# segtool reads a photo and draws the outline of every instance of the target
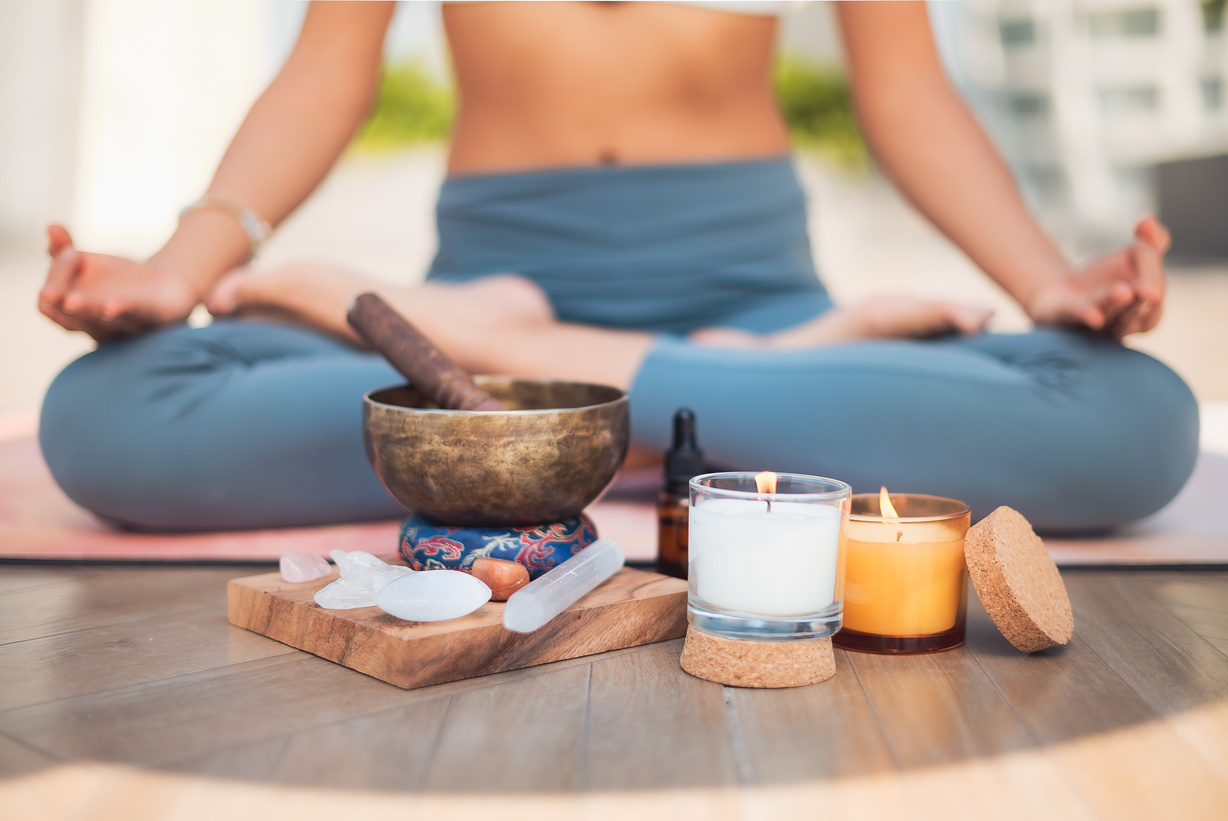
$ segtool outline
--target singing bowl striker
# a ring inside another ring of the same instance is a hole
[[[629,404],[627,395],[617,388],[591,384],[478,376],[475,381],[510,408],[506,411],[461,411],[441,409],[410,385],[373,390],[364,396],[364,440],[366,452],[380,480],[398,502],[423,517],[442,524],[484,527],[501,525],[524,526],[562,520],[577,515],[604,490],[624,461],[629,443]]]

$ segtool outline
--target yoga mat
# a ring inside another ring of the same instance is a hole
[[[399,521],[288,529],[193,534],[153,534],[118,531],[105,525],[69,500],[54,483],[44,463],[35,438],[35,415],[0,415],[0,560],[271,562],[289,550],[327,554],[331,549],[363,550],[387,557],[396,554]],[[1228,457],[1203,451],[1189,484],[1171,504],[1155,515],[1102,538],[1044,540],[1052,556],[1061,566],[1135,565],[1228,565],[1228,523],[1222,514],[1228,493]],[[654,559],[656,551],[656,516],[653,502],[659,477],[655,471],[635,471],[620,477],[602,499],[587,509],[602,537],[619,541],[630,561]]]
[[[54,482],[44,462],[36,438],[37,420],[34,414],[0,414],[0,560],[110,561],[137,562],[273,562],[284,552],[297,551],[326,555],[333,549],[362,550],[382,556],[396,556],[399,537],[399,520],[330,526],[213,533],[167,534],[126,532],[107,526],[68,499]],[[655,517],[650,505],[614,501],[589,508],[600,534],[615,534],[630,561],[654,559],[656,544]]]
[[[1043,538],[1044,543],[1057,564],[1068,567],[1085,566],[1228,565],[1228,519],[1223,514],[1228,493],[1228,456],[1202,451],[1191,478],[1176,499],[1158,513],[1106,535],[1092,538]],[[652,501],[655,491],[645,492],[649,478],[638,472],[620,479],[603,500],[589,510],[601,535],[618,541],[622,537],[649,556],[655,556],[656,516]]]

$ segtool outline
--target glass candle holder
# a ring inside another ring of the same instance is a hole
[[[827,637],[840,630],[843,594],[842,536],[852,488],[841,481],[797,474],[778,474],[775,492],[758,492],[755,472],[732,472],[700,475],[690,480],[688,620],[695,629],[727,638],[769,641]]]
[[[967,581],[964,540],[971,519],[968,505],[956,500],[918,494],[890,494],[898,518],[880,515],[880,494],[852,495],[846,543],[847,559],[843,629],[832,640],[841,648],[874,653],[901,654],[933,652],[959,646],[965,641]]]

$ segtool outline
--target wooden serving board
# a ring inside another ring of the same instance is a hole
[[[228,620],[233,624],[403,688],[410,689],[677,638],[685,635],[687,582],[672,577],[626,568],[539,630],[525,635],[505,630],[502,625],[504,603],[490,602],[465,617],[439,622],[407,622],[373,607],[344,610],[325,610],[314,602],[314,593],[338,577],[335,567],[332,576],[306,583],[288,583],[276,572],[234,579],[228,583]]]

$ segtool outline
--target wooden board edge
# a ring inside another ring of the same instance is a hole
[[[496,624],[472,629],[471,635],[487,651],[466,653],[458,666],[453,655],[455,635],[439,634],[410,641],[390,635],[370,625],[331,616],[327,611],[290,602],[250,583],[260,576],[230,580],[227,587],[229,623],[407,690],[530,667],[679,638],[686,634],[686,589],[642,599],[633,599],[591,608],[566,611],[547,626],[531,634],[515,634]],[[649,608],[636,619],[621,618],[617,611]],[[613,632],[596,630],[595,625],[613,623],[621,628]],[[312,630],[315,620],[324,619],[327,630]],[[321,641],[312,641],[313,634],[327,637]],[[401,664],[391,665],[388,659],[401,659]]]

